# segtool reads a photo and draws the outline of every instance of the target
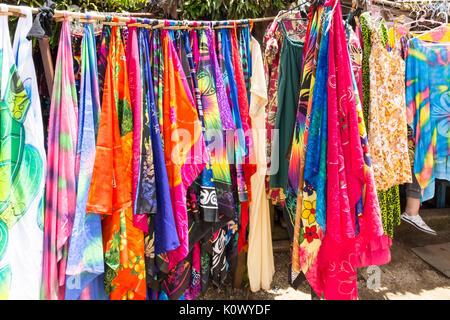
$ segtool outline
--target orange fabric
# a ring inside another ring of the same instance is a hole
[[[114,26],[111,31],[110,49],[108,54],[103,96],[103,100],[99,127],[93,178],[91,184],[88,201],[88,211],[107,214],[102,219],[103,248],[105,255],[105,293],[113,300],[144,300],[146,296],[145,265],[144,252],[144,235],[142,231],[134,227],[132,221],[133,214],[132,203],[132,160],[133,124],[127,70],[124,47],[119,28]]]

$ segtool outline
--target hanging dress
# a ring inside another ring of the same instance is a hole
[[[78,122],[77,159],[77,199],[73,230],[70,238],[66,276],[66,292],[65,299],[70,300],[79,299],[81,294],[83,299],[96,299],[95,293],[99,286],[103,287],[104,264],[102,239],[101,218],[99,214],[86,212],[87,199],[95,158],[96,136],[98,129],[100,110],[100,104],[98,83],[96,50],[93,26],[89,24],[85,24],[83,40],[81,45],[80,82],[80,103],[78,113],[79,117]],[[90,285],[94,286],[91,291]]]
[[[265,142],[266,138],[265,131],[265,107],[267,103],[267,88],[264,75],[264,68],[260,46],[256,39],[252,36],[251,43],[252,75],[250,82],[251,93],[250,106],[250,114],[252,121],[253,138],[255,143],[256,161],[258,168],[257,172],[251,177],[252,181],[251,186],[252,199],[249,210],[249,231],[247,264],[249,281],[251,290],[255,292],[261,289],[268,290],[270,286],[275,269],[272,247],[272,242],[270,218],[269,201],[266,196],[265,189],[265,176],[267,167]]]
[[[368,141],[377,189],[382,191],[404,183],[412,183],[410,161],[409,163],[407,132],[405,94],[405,63],[395,48],[390,53],[385,49],[376,31],[372,35],[372,50],[370,58],[370,103]]]
[[[263,41],[264,51],[264,61],[265,75],[268,86],[268,103],[266,107],[266,145],[267,167],[268,173],[266,177],[266,192],[270,200],[274,203],[279,203],[284,205],[285,196],[281,188],[272,189],[269,187],[270,183],[270,174],[272,144],[278,106],[278,86],[280,62],[280,57],[284,39],[283,30],[276,19],[267,28],[265,32]],[[292,20],[283,21],[285,28],[288,33],[289,37],[297,36],[297,40],[304,41],[305,34],[307,27],[302,20]],[[293,12],[294,18],[301,18],[301,12]],[[283,14],[282,10],[279,14]]]
[[[286,152],[290,150],[288,166],[284,174],[286,181],[285,186],[276,186],[282,188],[285,199],[283,210],[283,214],[287,225],[287,229],[290,239],[294,240],[295,214],[296,210],[300,171],[301,147],[305,124],[309,97],[311,86],[311,77],[314,49],[313,43],[316,37],[312,36],[316,31],[312,26],[317,24],[317,13],[313,13],[310,17],[306,34],[305,41],[309,41],[305,44],[305,53],[303,50],[303,43],[299,41],[295,42],[291,39],[287,37],[283,24],[281,23],[282,30],[286,34],[282,49],[280,60],[280,66],[278,82],[278,93],[277,112],[274,135],[272,143],[272,156],[270,168],[273,173],[281,169],[281,165],[285,162]],[[278,153],[281,149],[281,140],[292,139],[292,146],[287,145],[283,146],[284,154]],[[291,134],[288,134],[285,125],[290,123],[294,120]],[[270,187],[273,188],[272,175],[270,181]],[[301,109],[297,107],[303,106]]]
[[[422,190],[422,202],[433,198],[435,189],[435,179],[450,180],[450,118],[449,87],[450,75],[449,71],[450,47],[448,43],[436,43],[414,38],[409,41],[409,54],[406,60],[406,88],[407,120],[413,129],[416,148],[414,158],[414,173]]]
[[[371,53],[371,37],[373,30],[372,30],[370,13],[366,12],[360,16],[361,26],[361,30],[363,38],[363,64],[362,68],[363,94],[363,105],[364,121],[366,126],[366,130],[368,133],[369,120],[368,122],[370,101],[370,66],[369,61]],[[400,217],[401,213],[400,206],[399,190],[398,186],[395,186],[385,191],[378,190],[377,194],[382,215],[384,231],[392,240],[394,226],[399,225],[401,221]],[[383,31],[381,41],[382,39],[383,45],[386,41],[386,35]],[[382,23],[380,27],[381,31],[385,30]]]
[[[271,162],[270,173],[270,188],[280,188],[285,189],[287,184],[290,154],[290,147],[293,135],[299,98],[300,84],[302,77],[302,66],[303,42],[289,38],[282,22],[280,22],[285,39],[282,49],[280,59],[280,68],[278,78],[278,94],[277,111],[274,132],[272,140]],[[289,219],[285,221],[289,226]]]
[[[46,161],[40,103],[35,71],[32,56],[32,42],[25,38],[32,24],[32,16],[31,9],[25,7],[21,12],[27,16],[19,18],[14,39],[14,51],[11,47],[9,35],[8,16],[0,16],[0,24],[3,31],[0,37],[0,79],[1,83],[0,94],[0,299],[39,299],[42,273],[43,217],[43,196],[46,171]],[[2,11],[7,10],[2,4]]]

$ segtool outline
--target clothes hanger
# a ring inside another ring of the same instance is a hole
[[[308,1],[303,1],[303,2],[297,5],[292,8],[287,10],[280,15],[275,18],[276,20],[280,20],[282,19],[293,12],[294,11],[298,9],[302,9],[302,7],[306,4],[308,4]]]
[[[311,4],[307,1],[303,1],[303,2],[290,9],[289,9],[280,15],[277,20],[291,21],[296,20],[307,20],[308,18],[301,17],[297,18],[298,17],[292,18],[288,18],[287,16],[290,14],[294,13],[294,11],[300,11],[300,13],[304,12],[307,16],[308,13],[306,11],[306,6]]]

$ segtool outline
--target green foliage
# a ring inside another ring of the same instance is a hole
[[[61,0],[52,0],[57,4],[56,9],[62,10],[79,11],[91,11],[114,12],[134,12],[143,10],[148,4],[152,0]],[[21,5],[27,5],[33,7],[40,7],[46,0],[10,0],[5,2],[7,3]]]
[[[265,15],[265,13],[271,10],[279,10],[286,7],[286,5],[291,1],[281,0],[203,0],[189,0],[184,1],[180,9],[181,18],[191,20],[209,20],[236,19],[261,17]]]

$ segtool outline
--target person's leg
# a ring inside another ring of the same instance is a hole
[[[436,235],[436,232],[427,225],[422,219],[419,214],[419,212],[421,201],[421,189],[419,184],[414,174],[412,174],[412,183],[406,184],[406,195],[407,201],[405,211],[401,216],[402,220],[409,223],[414,226],[418,229],[424,232],[431,234]]]

